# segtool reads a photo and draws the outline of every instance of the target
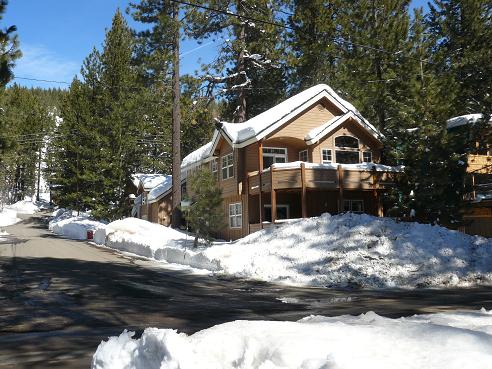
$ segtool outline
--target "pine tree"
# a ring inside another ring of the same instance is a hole
[[[17,29],[16,26],[9,26],[9,27],[0,31],[0,86],[4,87],[13,77],[12,69],[15,65],[15,61],[23,55],[19,49],[19,41],[16,33]],[[0,21],[2,18],[8,4],[8,0],[0,0]]]

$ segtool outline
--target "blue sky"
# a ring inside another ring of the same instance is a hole
[[[79,71],[83,60],[90,52],[93,46],[100,47],[104,39],[105,31],[110,25],[112,17],[117,7],[124,11],[127,7],[130,0],[11,0],[2,23],[2,27],[14,24],[18,27],[21,49],[24,55],[17,63],[14,71],[16,76],[21,77],[60,81],[71,81]],[[208,61],[212,59],[220,42],[207,42],[200,46],[192,41],[185,41],[182,46],[182,73],[193,73],[200,65],[200,61]],[[53,87],[66,87],[67,85],[54,83],[38,82],[16,79],[16,83],[26,86]],[[425,5],[428,0],[412,0],[413,6]],[[126,16],[132,27],[140,27],[132,21],[130,16]]]

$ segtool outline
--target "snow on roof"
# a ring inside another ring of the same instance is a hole
[[[361,119],[351,111],[349,111],[344,114],[339,116],[334,117],[324,124],[311,130],[305,137],[305,141],[306,141],[308,145],[313,144],[317,142],[342,124],[350,118],[351,118],[362,126],[375,138],[379,140],[381,135],[375,128],[366,121]]]
[[[143,188],[147,191],[150,190],[159,184],[164,181],[167,176],[159,174],[139,174],[139,184],[142,184]]]
[[[371,130],[380,135],[376,128],[363,118],[354,106],[340,97],[332,88],[324,84],[319,84],[303,91],[287,99],[268,110],[242,123],[235,123],[221,122],[219,128],[227,140],[235,147],[243,147],[264,137],[288,121],[292,117],[323,97],[327,98],[344,113],[351,112],[367,125]]]
[[[165,175],[163,181],[162,181],[154,187],[152,189],[149,193],[147,199],[147,203],[152,203],[156,201],[162,195],[169,191],[172,187],[172,176],[170,175]]]
[[[182,168],[195,164],[196,165],[200,164],[203,160],[207,159],[210,155],[211,154],[212,142],[208,142],[208,143],[202,146],[196,150],[189,154],[182,160],[181,165]]]
[[[447,121],[447,129],[451,129],[457,127],[470,124],[474,124],[484,117],[483,114],[479,113],[474,113],[476,114],[470,114],[454,117],[448,120]],[[492,119],[488,123],[492,123]]]

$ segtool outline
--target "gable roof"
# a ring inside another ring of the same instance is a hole
[[[480,113],[476,113],[474,114],[470,114],[454,117],[447,120],[447,128],[448,130],[457,127],[470,124],[474,124],[478,122],[479,120],[484,118],[484,115]],[[492,123],[492,116],[491,118],[488,124]]]
[[[172,187],[172,175],[165,175],[162,181],[153,188],[152,189],[149,193],[147,197],[147,199],[148,203],[152,203],[156,201],[163,195],[170,191]]]
[[[323,99],[327,99],[343,113],[308,133],[306,141],[318,140],[348,119],[351,118],[363,127],[378,140],[383,137],[381,133],[361,115],[354,106],[339,96],[332,88],[325,84],[319,84],[303,91],[289,98],[260,114],[242,123],[217,122],[212,140],[184,158],[182,162],[181,169],[202,163],[212,158],[213,154],[222,136],[233,148],[242,148],[260,140],[284,125],[301,112]]]
[[[352,111],[349,111],[344,114],[339,116],[334,117],[324,124],[311,130],[305,137],[305,140],[308,145],[311,145],[317,142],[326,136],[345,122],[350,119],[357,123],[361,126],[377,140],[380,142],[381,134],[377,129],[368,122],[362,119],[358,116]]]
[[[141,185],[144,190],[146,191],[150,190],[160,183],[164,180],[166,176],[165,175],[157,174],[147,174],[140,173],[132,175],[132,179],[134,182],[134,184],[137,184],[137,188]]]
[[[381,136],[377,129],[373,126],[364,118],[360,114],[354,106],[342,98],[330,87],[324,84],[319,84],[301,92],[287,99],[268,110],[242,123],[235,123],[221,122],[217,125],[217,129],[233,148],[241,148],[258,141],[279,128],[291,119],[315,103],[323,99],[327,99],[343,113],[351,112],[372,131]],[[214,147],[217,143],[218,135],[214,134]]]

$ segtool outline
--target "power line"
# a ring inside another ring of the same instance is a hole
[[[33,78],[26,77],[22,77],[14,76],[13,79],[17,79],[34,81],[43,82],[55,83],[64,84],[70,84],[70,82],[63,81],[49,80]]]

